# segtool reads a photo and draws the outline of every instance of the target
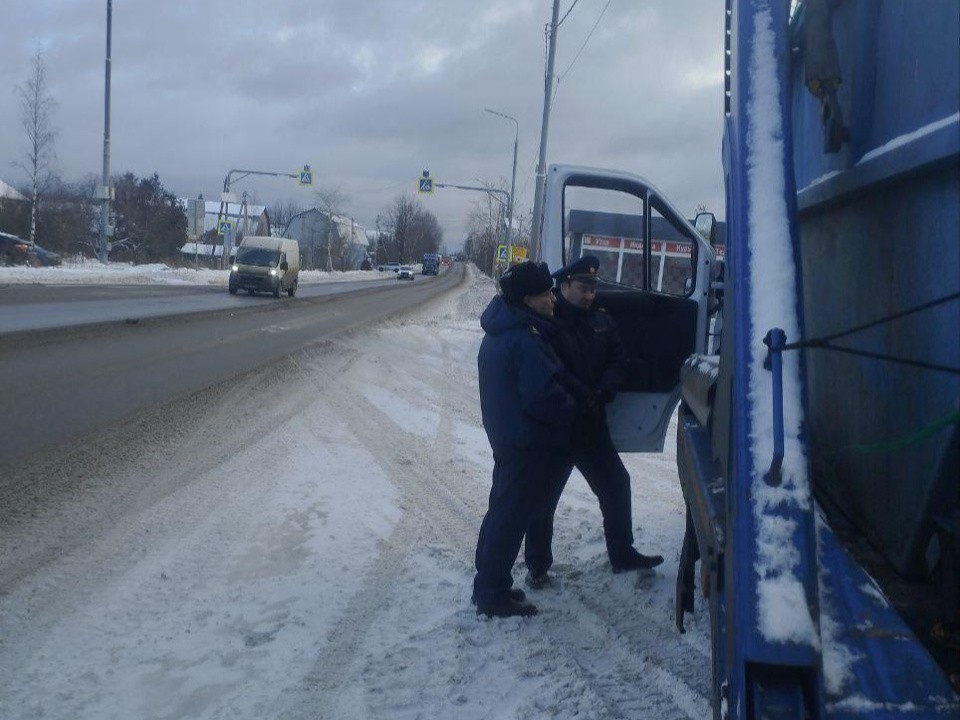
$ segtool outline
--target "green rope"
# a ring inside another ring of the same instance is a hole
[[[855,444],[846,446],[840,450],[848,449],[860,453],[868,453],[900,450],[930,438],[947,426],[960,424],[960,409],[947,415],[924,428],[910,435],[890,441],[872,444]]]

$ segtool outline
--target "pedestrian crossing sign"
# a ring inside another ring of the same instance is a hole
[[[418,193],[433,193],[433,178],[423,177],[419,179],[419,186]]]
[[[499,262],[507,262],[507,245],[497,245],[497,258]]]
[[[217,233],[221,236],[229,235],[233,227],[233,223],[227,220],[223,220],[218,223]]]
[[[312,171],[307,170],[299,172],[299,184],[302,186],[307,186],[312,185]]]

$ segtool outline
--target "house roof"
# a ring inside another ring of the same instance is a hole
[[[0,198],[21,201],[26,201],[29,199],[14,188],[0,179]]]
[[[341,237],[347,239],[347,243],[366,246],[369,245],[368,231],[350,218],[322,211],[317,208],[312,208],[298,214],[291,220],[308,215],[315,214],[328,218],[337,225],[338,232]]]

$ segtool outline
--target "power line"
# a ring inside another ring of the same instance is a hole
[[[571,13],[574,8],[579,1],[580,0],[574,0],[570,7],[557,24],[557,27],[559,27],[570,13]]]
[[[558,77],[557,82],[558,84],[564,78],[576,62],[589,41],[604,15],[611,4],[612,0],[608,0],[589,33],[572,61],[565,71]]]

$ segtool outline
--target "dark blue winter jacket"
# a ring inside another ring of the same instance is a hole
[[[553,450],[565,447],[569,441],[571,427],[577,411],[576,401],[557,381],[562,368],[548,341],[554,327],[551,321],[525,309],[507,305],[501,296],[496,296],[482,313],[480,323],[485,332],[478,355],[479,384],[483,424],[495,456],[517,450]]]

